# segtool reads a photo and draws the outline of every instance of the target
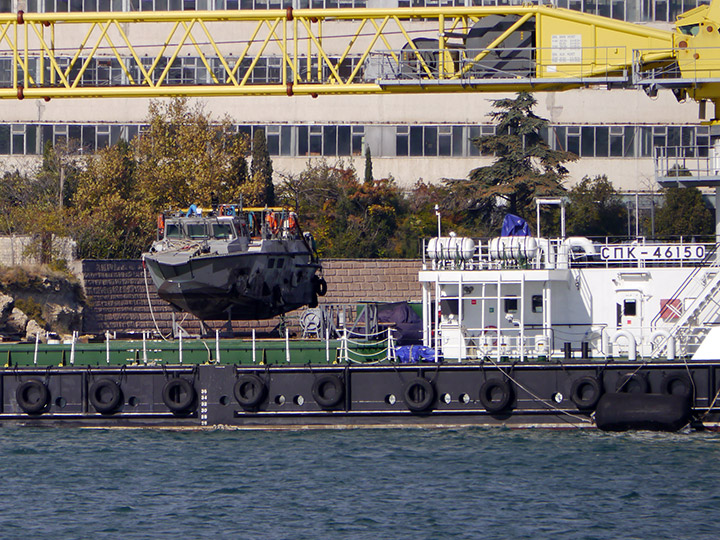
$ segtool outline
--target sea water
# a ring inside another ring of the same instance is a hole
[[[675,434],[489,429],[383,429],[195,432],[140,430],[15,429],[0,429],[0,538],[106,538],[391,539],[395,538],[542,539],[720,539],[720,435],[701,433]]]

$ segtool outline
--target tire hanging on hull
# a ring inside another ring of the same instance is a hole
[[[479,393],[480,400],[486,410],[491,413],[500,413],[507,409],[510,405],[513,398],[513,392],[512,387],[508,381],[501,379],[494,378],[486,381],[481,387]]]
[[[191,383],[185,379],[181,378],[175,378],[166,383],[162,391],[162,399],[166,406],[174,413],[182,414],[191,412],[195,409],[196,392]]]
[[[89,400],[97,412],[103,414],[112,414],[118,410],[123,401],[123,395],[119,383],[105,377],[94,382],[89,391]]]
[[[22,410],[28,414],[42,414],[48,405],[50,400],[50,393],[45,383],[35,379],[31,379],[19,385],[16,391],[16,399],[19,406]]]

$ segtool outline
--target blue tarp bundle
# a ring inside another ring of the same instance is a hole
[[[501,236],[531,236],[530,228],[526,221],[522,218],[511,214],[507,214],[504,219],[501,231]]]
[[[396,348],[396,354],[397,358],[400,363],[435,362],[435,350],[432,348],[420,345],[407,345]],[[439,361],[442,358],[438,358]]]

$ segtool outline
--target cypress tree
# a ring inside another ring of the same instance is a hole
[[[477,168],[471,171],[467,180],[448,180],[447,184],[453,193],[458,207],[465,211],[479,211],[481,221],[488,222],[493,213],[497,218],[497,209],[528,218],[534,216],[534,199],[541,196],[556,195],[564,191],[561,184],[568,172],[562,163],[578,160],[577,156],[568,151],[551,149],[542,136],[548,125],[548,121],[535,115],[532,111],[537,102],[530,93],[520,92],[514,99],[506,98],[492,101],[495,111],[489,114],[496,124],[495,134],[476,138],[472,141],[482,155],[493,155],[497,157],[491,165]]]
[[[370,147],[366,145],[365,158],[365,165],[364,182],[367,184],[372,184],[374,179],[373,178],[373,172],[371,152]]]
[[[259,203],[272,207],[275,203],[275,197],[274,186],[272,180],[273,170],[272,161],[268,151],[266,138],[264,130],[259,129],[254,131],[252,151],[251,176],[252,180],[259,188],[261,200]]]

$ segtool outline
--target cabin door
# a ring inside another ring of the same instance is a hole
[[[641,291],[633,290],[624,290],[616,292],[616,325],[618,330],[626,330],[633,331],[634,334],[639,335],[642,327],[643,296]]]

